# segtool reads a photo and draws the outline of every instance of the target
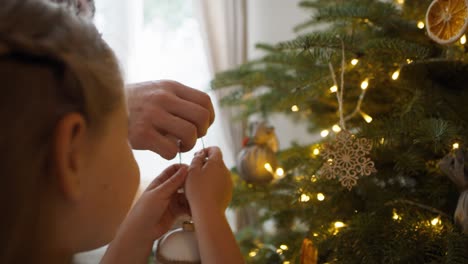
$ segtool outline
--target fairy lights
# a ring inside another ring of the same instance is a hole
[[[460,39],[460,44],[462,45],[466,44],[467,38],[466,40],[466,35],[463,35]]]
[[[317,200],[319,201],[323,201],[325,198],[324,194],[320,193],[318,193],[317,196]]]
[[[313,149],[313,155],[317,156],[318,155],[320,154],[320,150],[318,148],[314,148],[316,149]]]
[[[297,105],[293,105],[291,108],[291,111],[294,112],[298,112],[299,111],[299,107]]]
[[[300,198],[300,202],[306,202],[310,201],[310,196],[309,196],[305,194],[301,194]]]
[[[454,150],[459,149],[460,145],[458,142],[454,142],[456,143],[453,143],[452,148]]]
[[[417,26],[419,29],[423,29],[425,26],[424,22],[422,21],[418,21]]]
[[[333,93],[337,92],[338,89],[336,85],[334,85],[328,89],[331,91],[329,92]]]
[[[355,66],[359,63],[359,60],[355,58],[356,59],[352,59],[351,62],[352,65]]]
[[[395,80],[397,80],[398,79],[400,74],[400,70],[396,70],[392,75],[392,79]]]
[[[284,176],[284,169],[282,168],[277,168],[276,173],[277,176],[281,178]]]
[[[328,136],[329,134],[329,130],[322,130],[320,134],[322,138],[323,137],[324,138]]]
[[[431,225],[433,226],[440,225],[442,223],[440,217],[437,217],[431,220]]]
[[[373,120],[373,118],[367,114],[361,111],[360,112],[360,113],[363,118],[367,123],[371,123]]]
[[[341,131],[341,127],[339,125],[335,124],[332,128],[333,131],[337,133]]]
[[[365,79],[361,84],[360,86],[362,90],[366,90],[368,88],[369,84],[369,79]]]

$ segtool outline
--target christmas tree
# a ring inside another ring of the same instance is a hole
[[[236,184],[232,208],[255,212],[256,221],[238,232],[238,239],[248,263],[468,263],[467,189],[468,177],[467,147],[468,141],[468,48],[464,34],[468,20],[468,2],[464,0],[399,0],[395,1],[369,0],[316,0],[300,2],[300,7],[310,10],[311,19],[296,27],[299,36],[295,39],[275,44],[257,44],[267,55],[231,70],[219,73],[212,83],[213,89],[230,89],[222,101],[225,107],[238,107],[240,121],[259,114],[266,120],[273,113],[284,113],[298,122],[307,123],[311,133],[321,133],[322,140],[305,145],[295,144],[276,153],[277,164],[254,159],[257,169],[246,177],[246,168],[232,168]],[[270,181],[251,179],[263,171],[272,175]],[[267,143],[255,143],[262,147]]]

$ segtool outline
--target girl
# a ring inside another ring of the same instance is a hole
[[[139,172],[127,140],[127,117],[122,78],[114,55],[91,23],[58,5],[39,0],[3,0],[0,9],[0,117],[3,123],[0,135],[0,243],[0,263],[70,263],[73,254],[105,245],[113,239],[101,263],[146,263],[154,241],[168,230],[176,217],[183,213],[190,213],[195,223],[202,263],[244,263],[224,214],[232,193],[232,183],[218,148],[213,147],[197,153],[190,166],[176,165],[169,167],[148,187],[132,210],[128,213],[139,182]],[[177,194],[177,189],[185,187],[185,196]]]

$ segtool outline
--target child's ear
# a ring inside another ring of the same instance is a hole
[[[82,181],[81,177],[83,173],[84,165],[84,157],[86,154],[86,149],[87,139],[89,131],[84,117],[78,113],[69,113],[59,120],[59,121],[55,128],[52,147],[52,153],[51,158],[54,181],[57,183],[58,190],[67,200],[76,201],[80,199],[82,190]]]

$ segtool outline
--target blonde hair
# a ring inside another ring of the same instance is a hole
[[[103,40],[90,20],[74,14],[65,6],[42,0],[2,0],[0,7],[0,114],[2,125],[0,137],[0,211],[2,215],[0,222],[0,263],[29,263],[28,257],[33,258],[36,247],[40,245],[42,228],[37,221],[42,211],[40,198],[42,193],[51,180],[48,176],[50,147],[54,129],[58,120],[64,115],[70,112],[79,112],[84,116],[90,128],[99,133],[101,125],[105,124],[108,116],[124,99],[123,82],[116,58],[112,51]]]

